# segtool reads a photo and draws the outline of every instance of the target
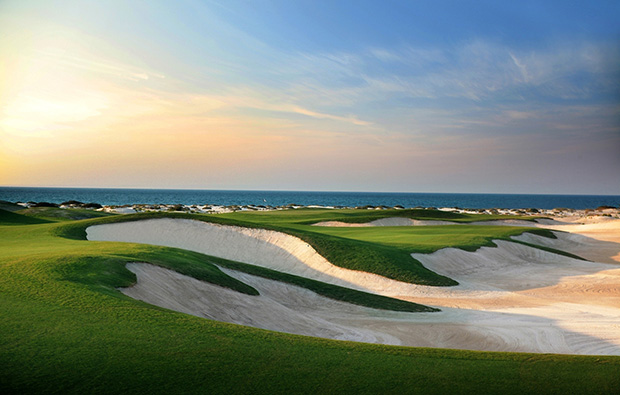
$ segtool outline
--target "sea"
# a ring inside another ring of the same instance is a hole
[[[332,192],[302,191],[218,190],[158,189],[75,188],[0,187],[0,200],[12,202],[41,202],[60,203],[71,200],[75,200],[86,203],[92,202],[107,205],[154,204],[215,205],[247,205],[280,206],[288,205],[342,207],[378,206],[427,207],[454,207],[470,209],[495,208],[513,209],[528,208],[548,209],[559,208],[582,209],[592,209],[602,206],[620,207],[620,195],[564,195],[518,194],[447,193]]]

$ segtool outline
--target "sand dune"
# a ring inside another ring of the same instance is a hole
[[[428,255],[412,254],[430,269],[458,280],[461,285],[454,287],[430,287],[403,283],[372,274],[339,268],[331,264],[299,238],[272,231],[239,228],[178,219],[157,219],[153,220],[93,226],[87,230],[89,240],[129,241],[177,247],[258,265],[335,284],[391,296],[441,308],[439,313],[405,313],[376,310],[327,299],[305,289],[224,269],[229,274],[259,290],[261,296],[248,296],[147,264],[128,264],[129,268],[137,274],[138,284],[122,291],[131,296],[167,308],[208,318],[285,332],[330,338],[389,344],[483,350],[620,355],[620,266],[608,263],[588,262],[565,257],[506,241],[496,241],[498,248],[484,247],[473,253],[454,249],[444,249]],[[620,220],[603,224],[539,224],[575,233],[558,233],[558,241],[525,234],[517,239],[562,249],[604,262],[617,262],[620,242]]]

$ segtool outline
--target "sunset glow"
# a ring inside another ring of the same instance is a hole
[[[482,4],[467,10],[452,1],[439,7],[409,3],[358,2],[355,10],[329,2],[271,2],[267,4],[226,1],[135,2],[113,1],[7,1],[0,3],[0,113],[0,185],[245,189],[564,193],[620,194],[620,105],[618,101],[620,60],[618,17],[620,10],[614,1],[569,5],[559,2],[532,3],[532,7],[498,6],[496,14]]]

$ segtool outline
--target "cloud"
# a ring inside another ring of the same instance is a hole
[[[361,120],[353,115],[345,116],[341,116],[325,113],[315,111],[305,108],[299,106],[286,104],[280,105],[272,105],[258,104],[253,108],[289,113],[298,114],[313,118],[330,120],[339,122],[340,123],[346,123],[358,126],[371,126],[372,122]]]
[[[63,66],[69,69],[86,71],[100,76],[110,76],[133,81],[145,81],[152,78],[161,79],[165,78],[164,74],[149,71],[147,70],[115,61],[98,59],[98,56],[82,51],[78,53],[73,51],[69,52],[55,48],[47,48],[35,51],[34,56],[38,62],[44,62]]]
[[[0,123],[2,153],[17,152],[22,164],[38,163],[41,180],[63,173],[66,179],[93,178],[83,167],[108,167],[106,183],[130,167],[132,180],[145,179],[156,184],[163,174],[176,180],[179,174],[203,188],[207,180],[233,180],[260,188],[267,176],[301,183],[299,174],[312,175],[317,189],[329,182],[336,187],[356,178],[364,186],[370,175],[382,181],[388,173],[405,185],[425,178],[430,184],[438,177],[456,181],[495,169],[503,177],[520,163],[543,165],[548,151],[559,165],[562,155],[585,152],[588,159],[611,156],[612,145],[617,151],[619,108],[604,101],[603,95],[617,89],[618,50],[601,43],[569,43],[551,48],[513,47],[489,40],[472,40],[453,47],[374,47],[358,52],[291,53],[257,42],[255,51],[243,58],[244,35],[237,31],[233,37],[240,38],[233,50],[210,48],[196,55],[201,60],[192,66],[192,74],[170,66],[165,73],[112,52],[89,51],[90,45],[61,48],[44,46],[21,57],[26,67],[11,74],[12,93],[1,98]],[[84,153],[97,151],[97,162],[84,160]]]
[[[372,48],[364,52],[350,53],[304,54],[286,63],[293,66],[296,71],[280,70],[283,76],[293,76],[302,83],[291,82],[291,91],[307,94],[309,99],[333,104],[344,103],[354,104],[367,101],[386,100],[397,98],[422,99],[438,99],[453,98],[477,101],[494,100],[514,100],[590,99],[602,92],[610,92],[618,88],[619,83],[616,72],[620,66],[620,50],[606,43],[581,42],[561,43],[549,48],[516,48],[484,40],[473,40],[452,48],[415,48],[407,46],[400,48]]]
[[[236,110],[241,112],[245,109],[252,109],[267,112],[272,112],[295,115],[297,114],[316,119],[321,119],[335,121],[339,123],[345,123],[357,126],[371,126],[371,122],[359,119],[357,116],[351,114],[347,115],[338,115],[331,113],[316,110],[296,104],[299,100],[273,88],[267,87],[262,88],[248,87],[242,88],[230,88],[219,94],[210,94],[206,93],[191,95],[191,101],[201,101],[207,103],[217,103],[218,108],[230,111]]]

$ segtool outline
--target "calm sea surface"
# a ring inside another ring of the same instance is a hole
[[[0,200],[15,202],[48,202],[59,203],[70,200],[76,200],[87,203],[94,202],[106,205],[145,204],[160,204],[267,205],[276,206],[289,204],[351,207],[369,205],[418,207],[505,208],[537,208],[548,209],[561,207],[577,209],[595,208],[604,205],[618,207],[620,203],[620,196],[568,195],[479,194],[417,193],[330,192],[270,191],[207,190],[111,189],[79,188],[46,188],[0,187]]]

